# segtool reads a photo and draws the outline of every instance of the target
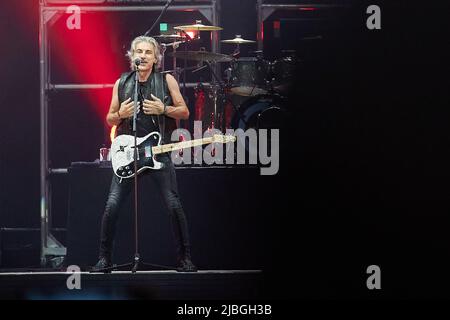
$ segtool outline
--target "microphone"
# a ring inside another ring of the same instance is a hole
[[[135,59],[134,62],[135,66],[139,66],[141,62],[141,59],[139,58]]]

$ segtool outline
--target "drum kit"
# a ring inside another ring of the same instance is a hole
[[[190,32],[209,31],[213,32],[222,30],[221,27],[206,25],[197,20],[195,24],[178,26],[174,28],[180,33],[174,34],[153,36],[160,44],[163,57],[167,46],[174,49],[167,55],[173,58],[173,70],[162,71],[168,73],[174,73],[178,79],[181,72],[191,71],[195,72],[200,69],[209,68],[212,75],[211,84],[207,85],[200,83],[195,88],[195,121],[202,121],[203,129],[217,129],[224,132],[228,129],[241,129],[246,130],[250,128],[259,129],[280,128],[284,110],[283,106],[299,60],[292,55],[272,61],[264,59],[261,51],[254,51],[256,57],[240,57],[240,46],[257,43],[255,41],[245,39],[238,35],[233,39],[221,40],[225,44],[232,44],[236,46],[233,54],[229,55],[201,50],[196,51],[188,50],[177,50],[180,44],[197,40],[189,34]],[[213,67],[216,63],[227,64],[223,76],[218,76]],[[185,63],[185,69],[176,68],[176,59],[182,59]],[[197,66],[186,68],[186,60],[197,62]],[[184,88],[187,86],[184,79]]]

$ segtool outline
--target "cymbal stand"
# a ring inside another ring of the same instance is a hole
[[[204,61],[207,65],[215,81],[219,86],[219,90],[214,89],[213,87],[214,101],[214,124],[218,123],[219,118],[218,105],[217,101],[220,95],[220,97],[222,97],[225,91],[225,86],[221,79],[220,79],[214,71],[214,69],[210,61]],[[225,128],[225,119],[223,107],[223,100],[221,104],[222,107],[220,111],[220,116],[222,116],[222,123],[220,123],[220,128],[219,128],[222,132]]]
[[[185,35],[187,40],[184,42],[188,44],[194,40],[186,31],[182,30],[180,31]],[[186,73],[184,73],[183,76],[183,96],[185,96],[186,86]],[[184,69],[186,69],[187,65],[187,57],[185,54],[184,61]],[[187,45],[184,46],[184,51],[187,52]],[[174,64],[176,59],[174,56]]]
[[[161,62],[161,71],[165,71],[165,52],[167,48],[166,44],[162,43],[160,45]]]

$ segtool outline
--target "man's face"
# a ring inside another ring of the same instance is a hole
[[[157,59],[155,55],[155,50],[154,45],[146,42],[139,42],[136,46],[133,59],[134,61],[137,57],[141,59],[141,63],[139,66],[139,70],[142,71],[146,71],[151,70],[153,66],[157,61]]]

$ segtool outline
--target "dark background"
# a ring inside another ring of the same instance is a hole
[[[255,185],[264,197],[270,197],[265,206],[258,206],[260,218],[270,230],[261,244],[264,248],[267,291],[272,298],[448,298],[448,276],[450,245],[448,229],[450,224],[448,199],[449,189],[449,121],[448,74],[449,70],[448,7],[441,3],[416,4],[408,1],[387,1],[383,2],[347,1],[351,9],[331,11],[329,18],[314,27],[321,31],[324,39],[310,43],[299,40],[295,43],[303,60],[289,102],[289,116],[282,134],[281,166],[279,174]],[[0,226],[5,227],[39,227],[39,103],[38,18],[37,1],[8,1],[1,4],[0,17],[2,44],[0,104],[2,124],[0,159]],[[79,104],[76,95],[65,99],[65,105],[73,114],[55,112],[53,122],[83,130],[66,133],[53,123],[51,154],[53,163],[64,167],[77,160],[91,161],[97,157],[98,146],[105,140],[104,122],[90,109],[75,109]],[[239,33],[245,38],[255,39],[256,29],[255,1],[223,1],[222,24],[224,28],[221,39],[228,39]],[[379,4],[382,12],[382,29],[373,31],[366,29],[366,7],[371,4]],[[366,287],[366,267],[373,264],[380,266],[382,291],[369,291]],[[67,181],[60,177],[60,203],[55,225],[64,227],[66,216]],[[68,146],[74,141],[91,141],[77,147],[69,155],[63,147],[64,140]],[[291,37],[299,37],[300,33],[292,32]],[[183,196],[196,196],[194,191]]]

